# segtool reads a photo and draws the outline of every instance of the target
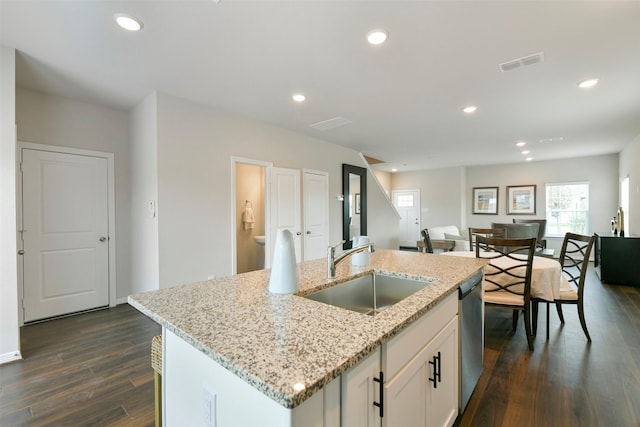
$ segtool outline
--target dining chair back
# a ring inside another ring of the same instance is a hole
[[[573,233],[566,233],[564,238],[559,260],[562,270],[563,275],[559,298],[554,300],[561,323],[564,323],[564,316],[562,310],[562,304],[572,304],[577,305],[578,313],[580,322],[585,335],[588,341],[591,342],[591,338],[587,328],[584,312],[584,289],[590,254],[595,240],[595,236],[582,235]],[[547,324],[547,340],[549,337],[549,302],[544,300],[534,299],[533,302],[533,330],[535,335],[537,328],[537,315],[539,302],[545,302],[547,306],[547,312],[546,316]]]
[[[423,240],[425,251],[428,253],[433,253],[433,248],[431,240],[429,234],[428,229],[424,228],[426,229],[421,230],[421,233]]]
[[[504,228],[479,228],[469,227],[469,240],[470,250],[474,250],[476,238],[475,240],[475,236],[480,236],[494,238],[506,238],[506,232]]]
[[[546,228],[547,220],[545,219],[515,219],[514,217],[513,222],[515,224],[522,224],[537,223],[539,226],[537,237],[537,247],[541,249],[546,249],[546,241],[544,238],[546,232]]]
[[[532,332],[531,317],[531,277],[536,238],[518,239],[492,238],[476,235],[475,253],[477,258],[489,259],[489,263],[484,269],[484,298],[486,306],[509,309],[513,311],[513,330],[517,330],[517,324],[520,311],[524,313],[525,332],[527,337],[528,347],[532,352],[534,336]]]

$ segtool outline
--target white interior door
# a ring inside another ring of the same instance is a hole
[[[22,234],[24,254],[23,259],[23,301],[25,322],[109,305],[109,241],[108,194],[108,162],[106,158],[44,151],[22,148]]]
[[[304,217],[304,248],[303,253],[305,261],[325,257],[329,243],[329,216],[328,201],[329,197],[328,188],[328,173],[324,172],[310,171],[304,171],[303,195],[304,201],[303,209]]]
[[[288,230],[293,234],[295,246],[296,260],[298,262],[302,261],[301,250],[301,197],[300,186],[301,180],[300,171],[295,169],[288,169],[272,167],[270,177],[270,231],[272,238],[270,244],[270,255],[269,260],[273,259],[273,252],[278,229],[283,228]]]
[[[421,230],[420,209],[420,194],[419,190],[399,190],[392,192],[393,198],[393,203],[401,217],[399,228],[400,235],[399,238],[399,245],[403,246],[416,247],[416,241],[421,238],[420,232]]]

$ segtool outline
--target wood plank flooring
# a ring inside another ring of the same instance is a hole
[[[517,331],[513,334],[511,311],[492,309],[486,311],[485,352],[484,372],[461,420],[460,426],[640,426],[640,288],[602,284],[590,265],[585,291],[585,315],[592,341],[588,343],[581,328],[575,306],[568,305],[563,307],[565,322],[563,327],[559,320],[555,308],[551,306],[550,325],[550,339],[546,342],[546,306],[541,304],[535,350],[529,353],[521,315]]]
[[[150,363],[150,346],[152,337],[161,333],[161,327],[128,305],[124,304],[115,308],[92,312],[23,327],[21,333],[23,361],[0,366],[0,426],[153,426],[155,422],[153,384],[153,370]]]
[[[505,310],[486,310],[485,371],[458,425],[465,426],[640,426],[640,288],[601,284],[591,267],[588,275],[586,313],[587,323],[594,342],[588,344],[581,329],[575,307],[567,306],[564,310],[566,322],[562,327],[552,308],[550,340],[546,341],[545,306],[541,307],[538,334],[533,352],[528,351],[521,319],[515,335],[511,330],[511,313]],[[21,331],[25,361],[0,366],[0,426],[150,426],[154,424],[153,372],[150,366],[150,340],[161,331],[156,324],[126,304],[115,308],[24,327]]]

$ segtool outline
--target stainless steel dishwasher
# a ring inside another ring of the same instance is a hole
[[[483,323],[483,301],[482,284],[483,274],[481,270],[461,285],[459,289],[459,322],[460,352],[460,415],[464,411],[482,373],[483,369],[484,332]]]

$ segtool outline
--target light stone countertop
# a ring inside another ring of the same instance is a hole
[[[364,267],[352,266],[349,258],[338,265],[336,279],[326,279],[326,258],[299,263],[300,291],[295,295],[269,294],[268,285],[270,270],[263,270],[129,296],[129,304],[177,335],[219,364],[286,408],[294,408],[351,367],[456,290],[458,286],[485,265],[487,261],[404,251],[378,250],[371,254],[371,265]],[[313,301],[299,296],[373,272],[434,282],[428,286],[376,315],[371,316]],[[306,386],[302,391],[294,389],[294,383]]]

